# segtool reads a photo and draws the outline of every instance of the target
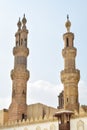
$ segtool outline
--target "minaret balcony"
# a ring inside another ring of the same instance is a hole
[[[61,79],[62,83],[68,83],[73,82],[78,83],[80,79],[80,71],[76,69],[74,70],[70,69],[72,70],[67,71],[69,70],[65,70],[61,71]]]
[[[69,37],[73,39],[74,39],[74,33],[70,32],[67,32],[63,34],[63,39],[67,38],[65,37]]]
[[[16,57],[16,55],[19,56],[23,56],[27,57],[29,54],[29,49],[25,47],[21,46],[19,47],[14,47],[13,49],[13,53]]]
[[[12,80],[21,79],[27,81],[28,81],[28,80],[30,76],[30,72],[28,70],[24,71],[22,71],[18,70],[20,71],[14,70],[11,71],[11,76]]]
[[[71,57],[69,58],[74,57],[76,56],[76,54],[77,51],[75,47],[66,47],[62,50],[62,54],[64,58],[68,58]]]

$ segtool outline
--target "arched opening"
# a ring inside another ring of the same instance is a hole
[[[68,103],[68,99],[67,97],[67,101]]]
[[[23,112],[22,116],[22,120],[25,119],[25,114]]]
[[[70,39],[66,38],[66,47],[69,47],[69,40]]]

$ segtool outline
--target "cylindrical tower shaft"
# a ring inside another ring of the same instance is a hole
[[[66,25],[67,31],[63,36],[64,42],[64,50],[63,48],[62,53],[64,60],[64,69],[65,70],[61,71],[61,80],[64,86],[64,109],[73,110],[73,111],[76,110],[78,111],[79,109],[78,92],[78,84],[80,77],[80,71],[76,69],[75,62],[76,53],[77,51],[75,47],[74,46],[73,39],[74,41],[74,34],[70,32],[71,21],[70,23],[69,19],[67,19],[67,21],[65,25]]]
[[[9,121],[20,120],[27,118],[27,106],[26,102],[27,88],[27,82],[29,78],[29,71],[27,69],[27,57],[29,53],[29,49],[27,47],[27,40],[28,30],[26,28],[26,21],[27,23],[25,16],[25,14],[22,20],[22,29],[21,27],[21,23],[19,18],[18,26],[18,30],[16,34],[15,33],[16,40],[16,44],[14,48],[13,47],[14,61],[14,68],[11,72],[12,86],[12,100],[11,104],[9,108]]]

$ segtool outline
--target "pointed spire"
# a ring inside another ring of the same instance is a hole
[[[18,30],[21,30],[21,22],[19,17],[19,20],[17,24],[18,28]]]
[[[22,20],[23,26],[23,27],[21,28],[26,29],[26,25],[27,21],[25,17],[25,13]]]
[[[69,15],[67,13],[67,22],[69,19]]]
[[[65,24],[67,31],[68,32],[70,32],[71,22],[69,20],[69,15],[67,15],[67,20]]]

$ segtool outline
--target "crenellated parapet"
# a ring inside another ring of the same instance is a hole
[[[44,119],[41,115],[39,118],[35,118],[25,119],[27,120],[24,119],[22,120],[10,121],[2,125],[0,125],[0,128],[10,128],[16,126],[14,127],[19,126],[25,126],[31,124],[45,123],[46,121],[46,123],[49,122],[53,122],[57,121],[57,118],[51,115],[50,114],[48,118],[45,114]]]

